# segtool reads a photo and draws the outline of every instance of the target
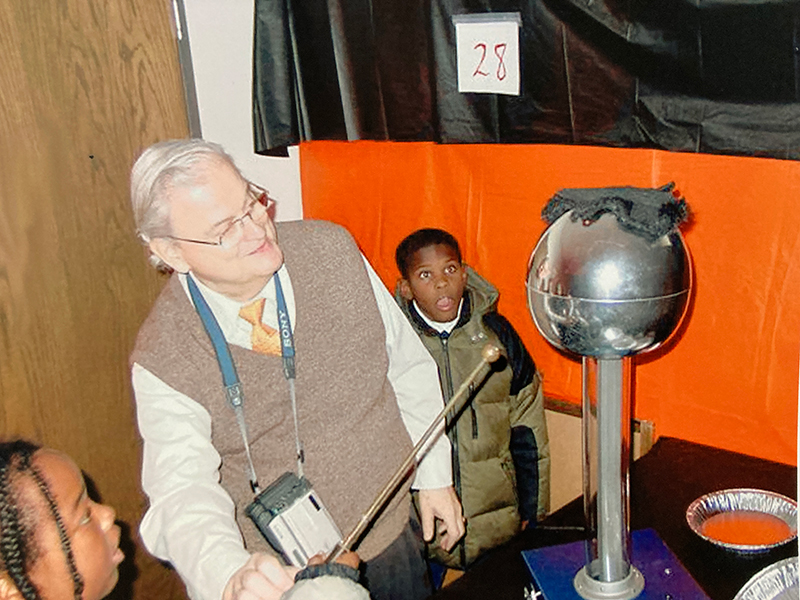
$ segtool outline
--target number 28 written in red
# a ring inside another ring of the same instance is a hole
[[[488,48],[487,44],[480,42],[474,45],[473,49],[477,51],[476,59],[477,63],[475,69],[472,74],[473,77],[490,77],[493,75],[498,81],[502,81],[506,78],[507,74],[504,58],[507,47],[507,43],[498,43],[493,45],[491,54],[487,59]],[[493,66],[494,73],[490,72]]]

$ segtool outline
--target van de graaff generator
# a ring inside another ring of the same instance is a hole
[[[590,600],[625,600],[638,597],[646,585],[642,573],[631,562],[631,539],[629,523],[628,472],[629,466],[632,356],[660,348],[678,327],[686,311],[692,283],[690,259],[677,225],[687,216],[685,202],[674,197],[671,185],[658,189],[621,188],[598,190],[561,190],[545,210],[545,219],[552,206],[561,211],[538,241],[530,259],[527,286],[529,308],[535,324],[547,341],[557,348],[582,357],[582,406],[584,506],[587,527],[586,564],[574,576],[574,588],[580,597]],[[662,224],[662,232],[652,226],[665,211],[674,218]],[[644,214],[645,222],[636,222]]]

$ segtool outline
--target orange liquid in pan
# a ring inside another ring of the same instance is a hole
[[[741,545],[766,545],[778,543],[789,538],[792,534],[790,527],[782,520],[776,516],[754,511],[734,511],[713,515],[702,526],[702,533],[708,537],[725,543]]]

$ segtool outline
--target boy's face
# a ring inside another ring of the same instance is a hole
[[[412,258],[407,279],[402,279],[400,289],[403,296],[409,300],[414,299],[428,318],[438,322],[452,321],[457,317],[459,305],[467,280],[467,269],[462,265],[453,249],[446,245],[438,244],[422,248],[415,253]]]

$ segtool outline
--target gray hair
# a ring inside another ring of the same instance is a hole
[[[201,167],[212,161],[222,161],[230,166],[241,175],[232,158],[220,145],[197,138],[171,140],[155,143],[143,151],[132,167],[130,183],[130,195],[137,236],[147,248],[151,240],[155,238],[169,236],[171,232],[169,196],[172,189],[195,183],[201,176]],[[171,272],[169,266],[151,252],[149,258],[151,264],[161,271]]]

